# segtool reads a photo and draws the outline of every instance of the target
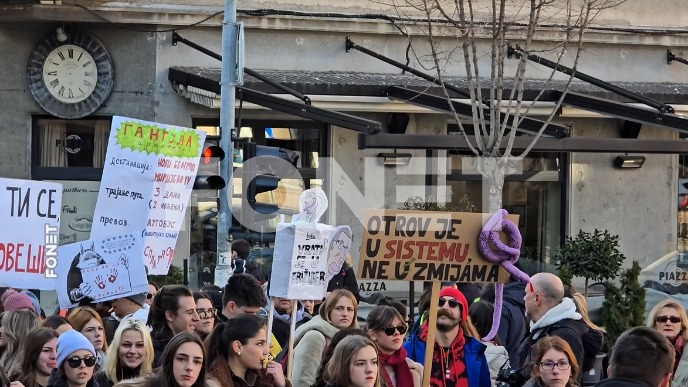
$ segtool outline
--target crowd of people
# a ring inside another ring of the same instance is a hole
[[[2,386],[21,387],[272,387],[423,387],[424,368],[429,367],[431,387],[486,387],[504,385],[515,387],[572,387],[582,385],[583,377],[594,371],[606,332],[589,320],[584,297],[565,288],[558,276],[544,272],[532,276],[529,283],[506,284],[498,332],[492,340],[485,340],[492,328],[495,308],[492,288],[475,289],[465,284],[444,284],[437,299],[432,300],[429,291],[420,299],[420,316],[411,322],[404,304],[384,298],[369,310],[364,322],[359,317],[360,296],[343,286],[353,280],[340,278],[322,300],[296,301],[270,296],[269,285],[245,270],[242,263],[223,288],[209,287],[196,292],[183,285],[149,286],[149,292],[102,303],[78,306],[65,315],[46,316],[32,292],[0,288],[0,380]],[[688,385],[688,318],[681,304],[669,299],[653,307],[645,327],[632,328],[620,336],[610,351],[608,371],[596,384],[601,387],[663,387]],[[429,364],[424,361],[430,330],[436,332]],[[272,330],[268,332],[267,305],[274,306]],[[427,316],[433,302],[439,310],[433,320]],[[289,353],[290,338],[293,342],[293,353]],[[291,373],[285,376],[291,358]],[[293,318],[296,331],[289,329]],[[349,275],[343,266],[342,277]]]

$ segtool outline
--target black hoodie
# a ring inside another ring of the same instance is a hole
[[[503,304],[500,324],[498,329],[497,336],[503,346],[507,349],[511,366],[516,369],[519,368],[522,362],[518,352],[519,346],[528,333],[528,322],[525,316],[525,305],[524,300],[526,284],[516,282],[505,285],[503,295]]]

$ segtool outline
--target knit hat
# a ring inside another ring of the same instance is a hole
[[[18,293],[13,289],[7,289],[2,295],[0,298],[0,301],[4,304],[5,301],[10,295]]]
[[[13,292],[15,293],[6,298],[3,304],[4,306],[4,310],[9,312],[13,311],[17,311],[23,309],[28,309],[34,311],[34,305],[31,299],[27,295],[20,293]]]
[[[467,320],[468,310],[468,304],[466,299],[462,293],[458,290],[454,288],[448,287],[450,288],[445,288],[440,291],[440,298],[447,296],[453,298],[461,304],[461,320],[462,322]]]
[[[20,293],[24,294],[29,297],[32,301],[34,308],[35,314],[40,315],[41,314],[41,310],[40,303],[36,295],[31,292],[27,290],[25,290]]]
[[[97,356],[94,347],[88,339],[82,334],[74,330],[69,330],[59,335],[57,342],[57,368],[60,369],[64,361],[73,353],[79,350],[87,350],[95,357]]]
[[[138,294],[125,297],[140,306],[143,306],[146,300],[147,294],[147,292],[146,292]]]

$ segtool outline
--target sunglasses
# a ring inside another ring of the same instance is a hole
[[[388,336],[393,336],[396,330],[400,335],[404,335],[407,331],[408,329],[406,325],[399,325],[395,327],[389,327],[381,329]]]
[[[209,308],[211,309],[196,309],[197,314],[198,314],[200,319],[202,319],[213,318],[215,315],[215,309],[213,308]]]
[[[665,323],[668,321],[669,321],[674,324],[680,323],[681,322],[681,318],[680,317],[670,316],[672,317],[666,316],[659,316],[657,317],[656,318],[656,322],[661,323]]]
[[[92,367],[94,366],[96,362],[96,358],[94,357],[88,357],[84,358],[72,357],[74,358],[69,358],[68,357],[67,362],[70,367],[75,369],[79,367],[83,363],[87,367]]]
[[[442,307],[447,303],[450,308],[455,308],[459,306],[459,302],[453,299],[446,299],[440,298],[439,301],[438,306],[441,307]]]
[[[146,296],[146,298],[147,300],[151,300],[153,298],[154,294],[148,293]]]

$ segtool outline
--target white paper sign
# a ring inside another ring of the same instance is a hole
[[[93,222],[93,214],[95,209],[100,183],[99,181],[56,181],[63,185],[62,196],[60,231],[60,245],[89,240]]]
[[[172,259],[177,238],[184,218],[195,179],[206,134],[202,131],[121,117],[113,117],[112,125],[103,175],[94,215],[91,239],[132,232],[143,237],[140,254],[151,275],[167,275]]]
[[[347,226],[334,227],[329,225],[316,223],[327,207],[328,201],[322,190],[318,189],[303,191],[300,200],[300,213],[297,221],[290,224],[279,223],[277,226],[271,278],[270,296],[301,300],[322,299],[326,293],[328,284],[332,277],[339,272],[351,246],[351,229]]]
[[[45,290],[55,289],[55,269],[59,237],[62,184],[36,181],[0,178],[0,284],[17,288],[27,288]]]
[[[143,293],[148,291],[148,283],[144,265],[139,255],[141,247],[141,236],[134,234],[124,234],[105,238],[88,240],[59,247],[58,279],[56,286],[60,308],[70,308],[75,306],[87,296],[95,301],[105,301]]]

